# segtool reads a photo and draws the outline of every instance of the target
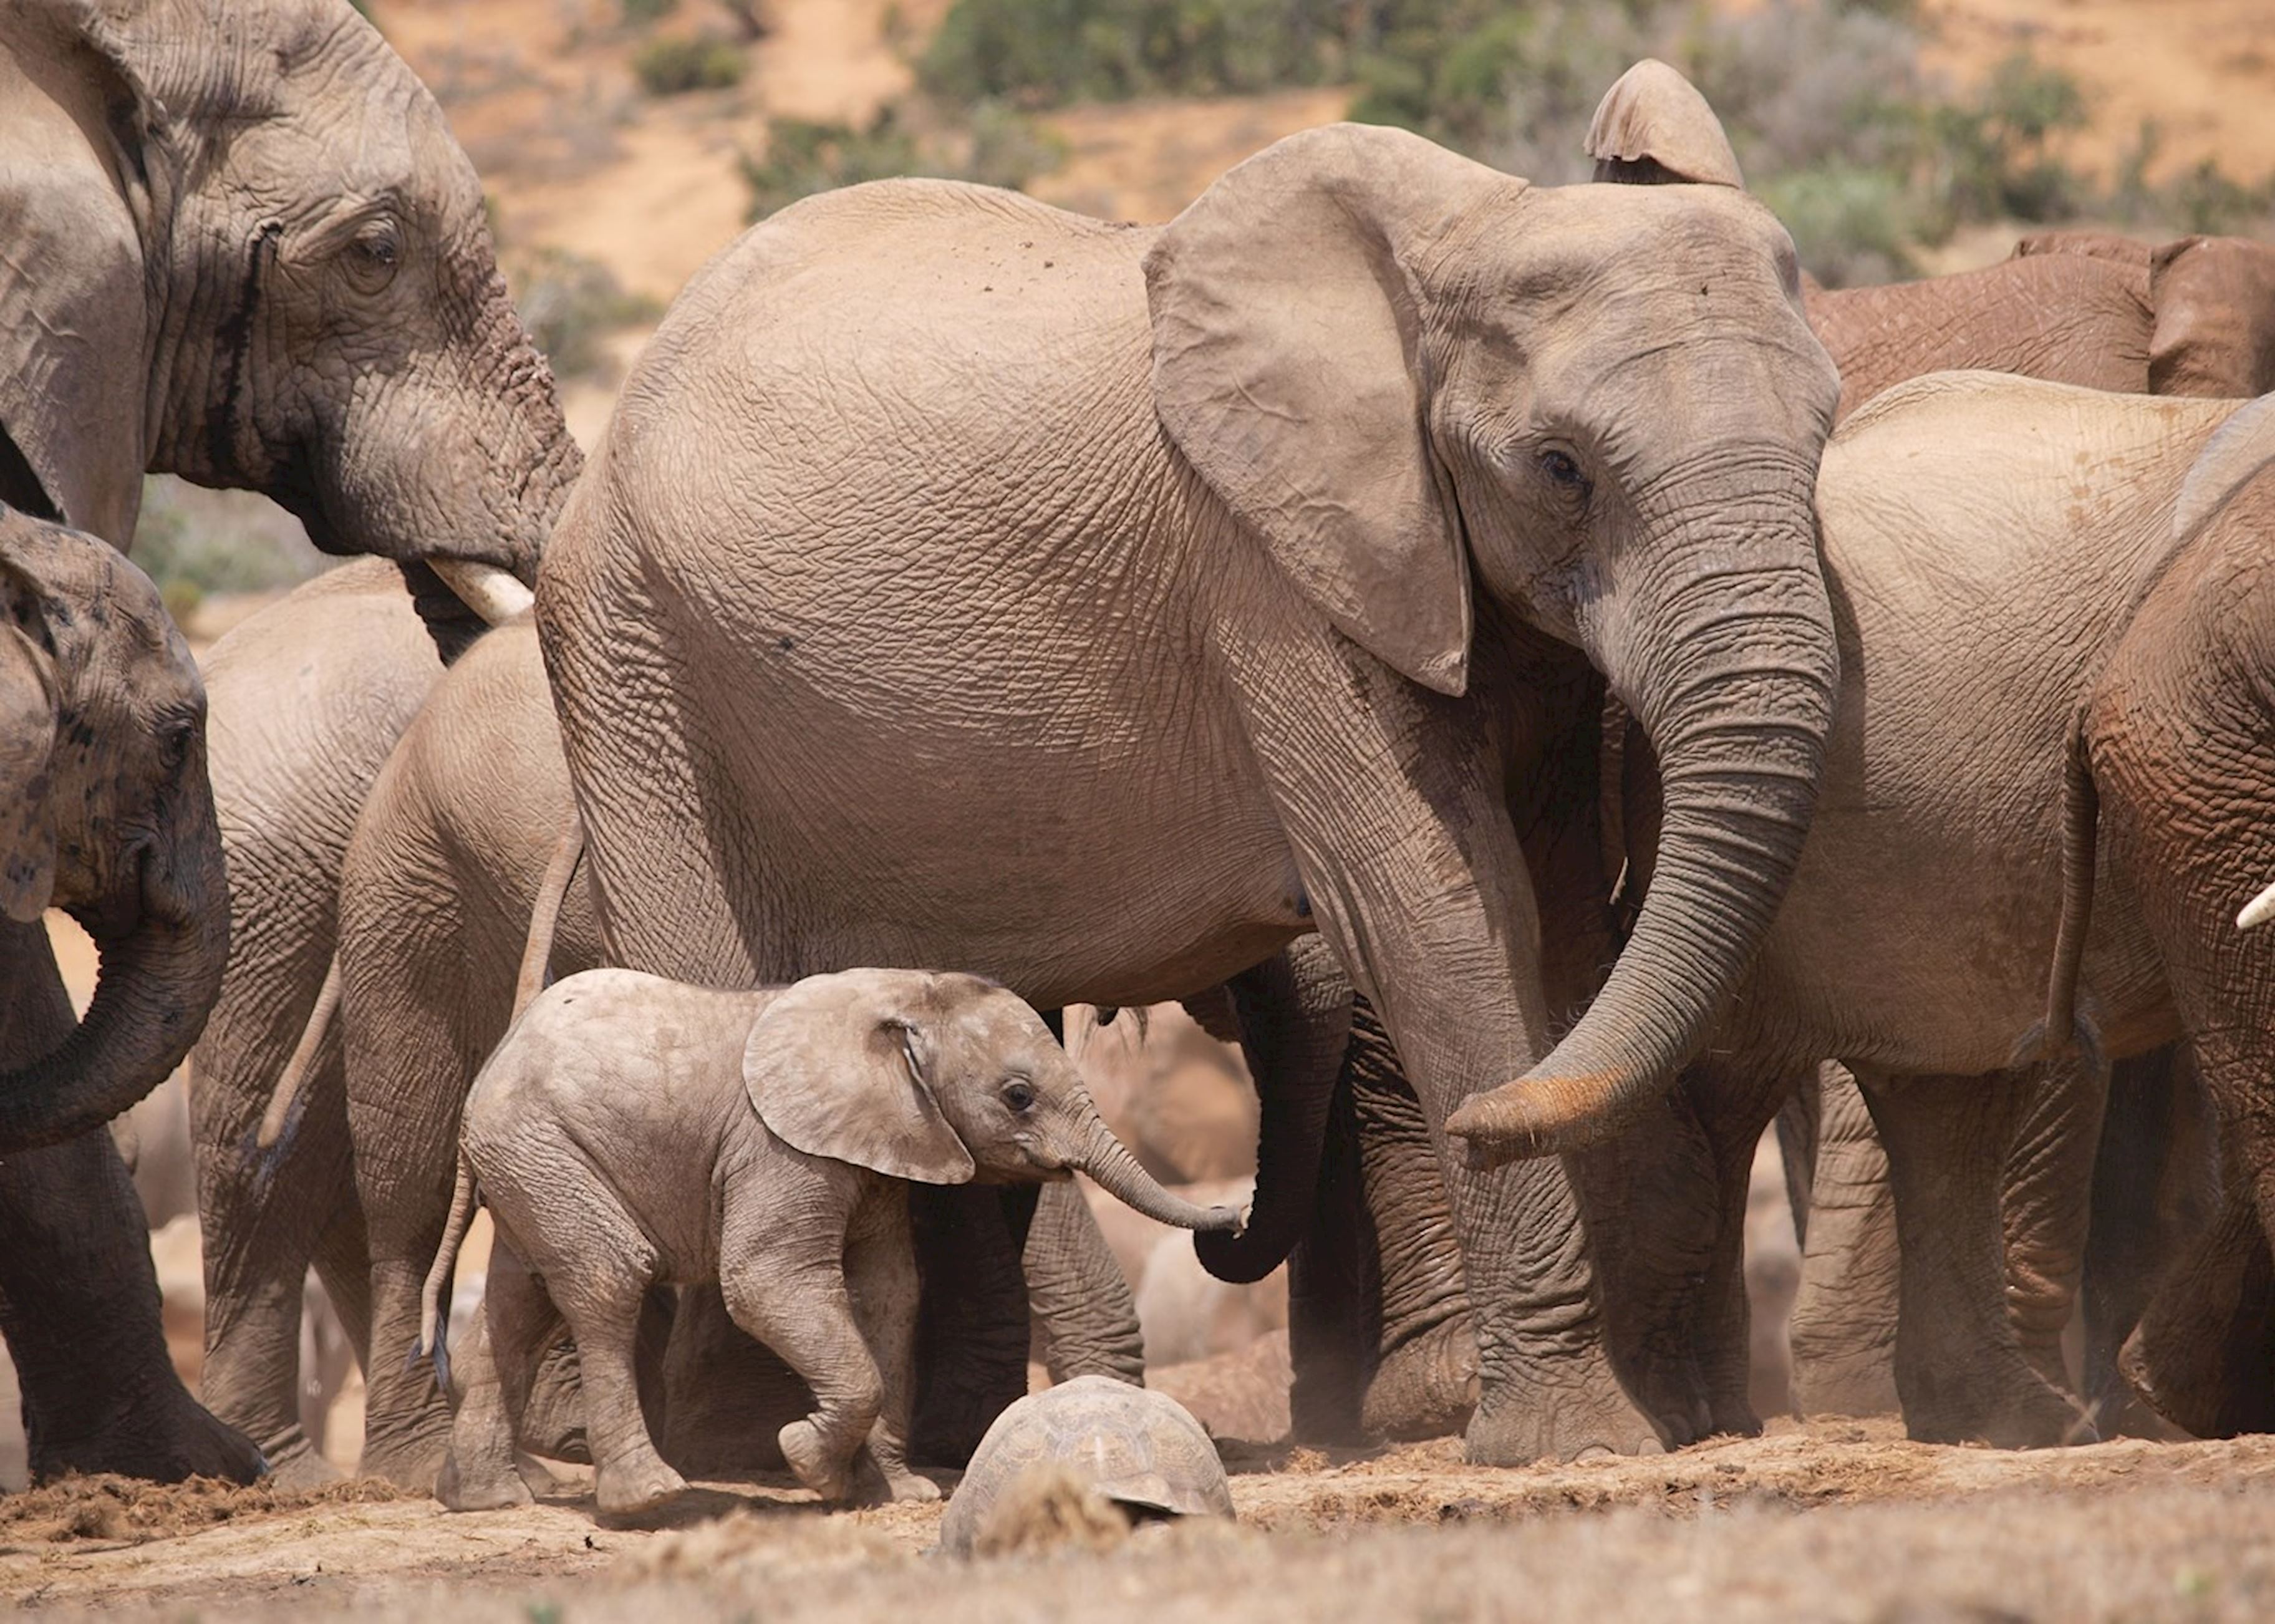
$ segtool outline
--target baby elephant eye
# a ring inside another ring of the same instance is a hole
[[[1001,1091],[1001,1097],[1008,1108],[1016,1114],[1025,1114],[1035,1104],[1036,1093],[1032,1085],[1026,1081],[1015,1079],[1005,1084]]]

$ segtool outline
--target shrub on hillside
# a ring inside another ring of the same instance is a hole
[[[665,35],[647,42],[633,56],[631,65],[643,87],[650,95],[667,96],[698,90],[730,88],[741,81],[746,66],[741,49],[714,35],[701,34],[693,36]]]
[[[654,299],[627,292],[608,268],[596,261],[557,248],[546,246],[513,267],[517,310],[557,378],[603,377],[608,369],[603,340],[616,330],[657,319],[661,311]]]

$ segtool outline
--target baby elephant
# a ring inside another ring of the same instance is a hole
[[[651,1284],[719,1282],[735,1322],[793,1366],[815,1394],[816,1409],[781,1430],[781,1450],[800,1480],[827,1499],[848,1499],[865,1443],[893,1499],[934,1499],[936,1488],[908,1469],[903,1452],[918,1293],[904,1182],[1045,1182],[1081,1171],[1146,1215],[1190,1229],[1236,1228],[1237,1212],[1183,1202],[1150,1180],[1096,1113],[1075,1067],[1032,1008],[1000,986],[967,975],[863,968],[756,992],[709,991],[619,969],[566,978],[533,1003],[482,1069],[465,1105],[457,1184],[449,1226],[426,1284],[420,1346],[442,1359],[438,1305],[480,1191],[503,1248],[525,1267],[492,1267],[486,1303],[495,1401],[470,1394],[460,1409],[437,1494],[458,1510],[526,1502],[511,1448],[536,1358],[563,1316],[578,1346],[600,1509],[614,1515],[647,1509],[686,1486],[654,1448],[637,1397],[632,1354],[642,1299]]]

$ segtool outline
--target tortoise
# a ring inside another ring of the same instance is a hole
[[[1018,1400],[999,1415],[980,1442],[946,1510],[941,1528],[941,1549],[951,1554],[971,1555],[988,1528],[991,1513],[1008,1503],[1015,1488],[1038,1467],[1077,1480],[1093,1493],[1139,1516],[1235,1516],[1226,1474],[1214,1444],[1191,1414],[1169,1396],[1098,1375],[1085,1375]]]

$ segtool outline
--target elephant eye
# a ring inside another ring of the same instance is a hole
[[[196,736],[196,724],[188,721],[177,721],[162,726],[160,731],[159,746],[162,762],[169,771],[178,769],[186,759]]]
[[[1023,1114],[1031,1110],[1035,1102],[1036,1095],[1033,1086],[1028,1081],[1015,1078],[1006,1083],[1001,1090],[1001,1097],[1008,1108],[1015,1114]]]
[[[1538,460],[1542,470],[1551,480],[1561,486],[1583,493],[1589,488],[1589,482],[1577,460],[1567,451],[1552,448],[1540,453]]]
[[[378,291],[389,283],[396,272],[401,253],[397,231],[392,221],[382,219],[367,223],[349,241],[344,256],[351,276],[367,291]]]

